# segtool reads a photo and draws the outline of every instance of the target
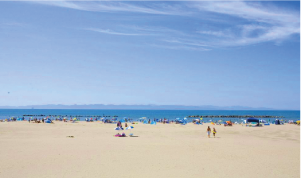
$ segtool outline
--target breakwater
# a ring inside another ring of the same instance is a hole
[[[42,115],[22,115],[25,117],[119,117],[115,115],[116,116],[112,116],[98,115],[44,115],[40,114]]]

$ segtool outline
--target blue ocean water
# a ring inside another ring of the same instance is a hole
[[[109,117],[117,116],[120,118],[127,117],[135,120],[142,117],[146,117],[150,119],[157,119],[166,118],[172,120],[176,118],[182,118],[186,117],[190,115],[251,115],[262,116],[266,115],[277,116],[283,116],[285,120],[293,120],[295,121],[300,119],[300,111],[271,110],[264,111],[262,110],[258,111],[252,110],[100,110],[70,109],[0,109],[0,119],[3,119],[13,117],[23,117],[23,115],[66,115],[75,117],[79,115],[84,116],[111,116]],[[225,120],[229,120],[229,118],[202,118],[206,122],[211,120],[216,121],[221,119]],[[231,118],[231,121],[241,121],[241,118]],[[270,121],[274,121],[276,118],[270,118]],[[80,120],[83,120],[87,117],[81,117]],[[36,118],[42,118],[41,116]]]

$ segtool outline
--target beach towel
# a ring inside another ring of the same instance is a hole
[[[116,133],[115,137],[121,137],[123,135],[117,134]]]
[[[120,127],[116,127],[115,130],[122,130],[124,129]]]

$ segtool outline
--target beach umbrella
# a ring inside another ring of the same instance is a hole
[[[125,119],[121,119],[119,120],[121,123],[125,123]]]
[[[156,125],[156,121],[152,121],[151,124],[152,125]]]

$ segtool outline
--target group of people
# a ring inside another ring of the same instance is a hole
[[[90,118],[86,118],[85,121],[88,122],[93,122],[93,120],[93,118],[88,119]],[[98,118],[95,118],[94,120],[97,121],[98,121]]]
[[[17,118],[8,118],[4,119],[0,119],[0,122],[12,122],[17,121]]]
[[[211,131],[213,133],[214,139],[217,132],[215,128],[213,127],[212,131],[209,125],[207,129],[208,138],[210,138]]]
[[[31,123],[53,123],[53,121],[51,119],[47,118],[46,119],[42,118],[42,119],[35,118],[33,119],[28,119],[28,122]]]

